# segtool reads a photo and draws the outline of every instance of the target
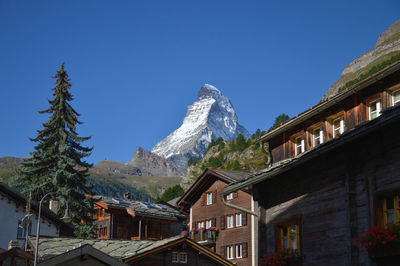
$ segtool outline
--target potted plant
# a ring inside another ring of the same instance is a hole
[[[259,261],[259,266],[263,266],[272,265],[276,266],[280,265],[297,266],[301,265],[303,257],[300,254],[298,250],[286,249],[282,249],[274,253],[270,253],[263,256]]]
[[[397,265],[400,260],[400,224],[395,224],[392,222],[383,227],[379,227],[375,226],[368,229],[368,231],[363,234],[360,234],[356,240],[359,244],[359,248],[367,251],[370,258],[379,265]]]

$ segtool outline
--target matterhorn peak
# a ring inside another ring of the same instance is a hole
[[[199,157],[203,156],[208,145],[212,139],[216,139],[220,137],[226,140],[233,140],[240,134],[249,137],[248,131],[237,122],[237,117],[232,104],[229,99],[225,96],[215,87],[209,84],[205,84],[200,89],[198,95],[198,100],[188,107],[187,113],[181,126],[160,142],[152,149],[152,152],[165,158],[169,158],[182,167],[186,168],[188,159],[194,156]]]

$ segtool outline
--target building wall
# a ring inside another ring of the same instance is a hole
[[[337,148],[326,155],[322,155],[302,165],[256,185],[254,192],[261,206],[261,217],[259,239],[260,255],[270,252],[275,252],[277,247],[277,226],[287,221],[298,219],[300,227],[300,245],[302,253],[305,257],[303,265],[374,265],[364,250],[359,250],[355,240],[360,233],[364,233],[368,228],[376,225],[379,211],[379,196],[392,191],[400,191],[400,126],[398,122],[387,126],[383,126],[377,131]]]
[[[302,131],[305,138],[305,151],[309,150],[313,148],[312,131],[314,126],[320,123],[324,130],[324,142],[325,142],[333,138],[332,131],[332,116],[341,113],[344,117],[344,128],[345,132],[350,130],[361,124],[361,123],[369,120],[369,114],[368,103],[374,100],[379,99],[381,103],[381,109],[382,109],[392,106],[390,91],[400,88],[398,80],[393,78],[379,84],[373,84],[367,88],[364,89],[357,94],[353,95],[318,114],[289,129],[284,133],[274,137],[269,141],[272,158],[272,162],[275,163],[288,158],[294,157],[294,136],[295,136]]]
[[[17,235],[18,223],[26,214],[25,210],[25,206],[17,205],[13,200],[9,200],[5,195],[0,192],[0,248],[7,249],[9,241],[17,239]],[[54,223],[44,217],[42,212],[41,220],[40,235],[43,236],[48,236],[59,237],[59,231]],[[31,234],[36,236],[37,219],[37,215],[35,212],[32,216],[32,225]],[[24,238],[19,241],[20,246],[24,243]]]
[[[221,222],[227,214],[229,215],[241,212],[224,205],[220,196],[219,195],[228,184],[218,180],[207,189],[203,195],[192,207],[192,218],[191,225],[195,222],[197,228],[197,222],[211,219],[215,219],[218,232],[216,241],[215,252],[224,257],[225,251],[223,247],[243,243],[247,243],[247,252],[246,257],[239,259],[234,259],[231,261],[236,263],[240,266],[245,265],[251,265],[251,218],[249,214],[241,213],[247,217],[247,222],[245,226],[231,228],[229,229],[221,229]],[[235,198],[229,201],[233,204],[240,206],[249,210],[251,209],[251,195],[240,190]],[[206,205],[205,193],[210,192],[215,193],[215,203],[210,205]],[[225,222],[225,228],[226,226],[226,220]]]

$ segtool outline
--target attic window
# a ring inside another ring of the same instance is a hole
[[[304,152],[305,150],[305,144],[304,137],[302,136],[300,136],[295,139],[295,155],[297,155]]]
[[[395,91],[392,94],[392,101],[393,105],[395,105],[399,103],[400,103],[400,89]]]
[[[313,130],[313,147],[317,147],[318,146],[324,142],[324,134],[323,129],[324,128],[320,127]]]
[[[234,196],[233,197],[233,192],[229,193],[226,197],[227,200],[232,200]]]
[[[371,120],[377,118],[379,115],[380,117],[381,106],[381,102],[380,100],[377,100],[370,102],[368,106],[369,114],[369,119]]]
[[[333,120],[332,124],[333,128],[333,136],[334,138],[339,136],[343,134],[344,130],[344,117],[342,116],[338,118],[334,120]]]

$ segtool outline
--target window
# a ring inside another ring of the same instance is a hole
[[[187,253],[181,252],[179,255],[179,262],[182,263],[187,263]]]
[[[318,146],[324,142],[324,138],[323,129],[324,128],[320,127],[313,130],[313,147],[317,147]]]
[[[396,104],[400,103],[400,90],[395,90],[397,91],[393,91],[392,96],[392,105],[396,105]]]
[[[338,118],[334,120],[333,120],[332,124],[333,128],[333,136],[334,138],[339,136],[343,134],[344,130],[344,117],[342,116]]]
[[[233,192],[229,193],[226,197],[227,200],[232,200],[234,196],[233,197]]]
[[[278,226],[278,230],[277,234],[280,249],[288,249],[299,250],[300,245],[299,244],[299,228],[297,223],[295,222],[291,222],[293,223],[288,223]]]
[[[391,222],[395,223],[399,222],[400,207],[400,201],[399,203],[400,197],[400,193],[395,195],[389,196],[384,198],[382,202],[384,223],[386,224]]]
[[[304,137],[302,136],[300,136],[295,139],[295,155],[297,155],[304,152],[305,150],[305,146]]]
[[[234,224],[234,216],[232,215],[228,215],[227,218],[227,228],[233,228]]]
[[[183,252],[172,252],[172,263],[181,263],[186,264],[187,262],[187,253]]]
[[[213,197],[212,192],[207,192],[207,205],[211,205],[213,203],[212,199]]]
[[[238,227],[242,226],[242,213],[237,213],[236,216],[236,227]]]
[[[235,250],[236,258],[242,258],[243,256],[243,248],[242,244],[236,244],[235,246]]]
[[[234,257],[234,246],[227,246],[226,249],[227,259],[233,259]]]
[[[377,118],[380,114],[381,108],[381,104],[380,100],[376,100],[372,102],[371,101],[368,105],[369,115],[369,120],[371,120]]]
[[[172,255],[172,262],[175,263],[179,263],[179,256],[178,252],[173,252]]]
[[[212,220],[207,220],[206,223],[206,229],[210,228],[211,226],[212,228]]]
[[[204,228],[204,221],[200,221],[202,222],[198,222],[197,226],[198,230],[200,228]]]

